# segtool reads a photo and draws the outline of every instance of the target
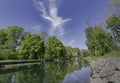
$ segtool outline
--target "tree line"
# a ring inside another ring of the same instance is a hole
[[[23,28],[19,26],[10,26],[6,27],[6,29],[0,29],[0,58],[1,60],[16,59],[24,60],[31,59],[45,59],[49,60],[58,59],[69,59],[73,57],[74,57],[75,53],[80,54],[80,50],[78,48],[74,48],[63,45],[63,44],[58,38],[54,36],[50,36],[45,32],[43,32],[39,34],[31,34],[30,32],[26,32],[25,33],[24,28]]]

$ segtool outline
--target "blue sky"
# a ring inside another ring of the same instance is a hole
[[[86,45],[85,44],[86,38],[84,30],[88,26],[87,23],[88,19],[91,26],[92,25],[97,25],[103,21],[105,17],[105,13],[109,3],[112,0],[0,0],[0,28],[4,28],[8,26],[15,25],[23,27],[26,30],[24,31],[28,31],[32,33],[39,33],[45,31],[49,33],[49,35],[56,35],[64,44],[68,46],[77,47],[81,49],[87,49]],[[94,13],[95,15],[96,18],[94,18]]]

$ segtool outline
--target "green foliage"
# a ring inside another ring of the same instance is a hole
[[[31,37],[31,36],[30,32],[24,32],[23,36],[22,36],[21,40],[24,40],[30,37]]]
[[[16,53],[16,47],[15,40],[14,42],[12,38],[8,38],[8,35],[10,34],[6,33],[6,30],[0,30],[0,59],[2,60],[5,59],[3,60],[10,59],[16,59],[17,58]]]
[[[80,48],[73,48],[69,46],[67,46],[66,49],[66,58],[71,59],[69,58],[76,57],[81,57],[81,53],[79,49]]]
[[[91,52],[88,50],[81,50],[81,57],[86,57],[91,56]]]
[[[45,56],[45,59],[63,59],[63,56],[64,58],[66,53],[65,48],[61,41],[60,41],[54,36],[55,37],[50,37],[49,40],[48,38],[48,34],[46,32],[42,32],[39,36],[39,34],[35,34],[31,35],[30,32],[24,32],[24,29],[18,26],[8,26],[5,30],[3,29],[0,30],[0,58],[1,60],[14,59],[44,59]],[[47,38],[48,40],[48,41],[47,42]],[[45,52],[46,50],[46,54]],[[50,45],[51,44],[53,45]]]
[[[98,27],[92,28],[93,27],[89,27],[85,30],[87,39],[86,44],[88,47],[88,48],[91,52],[91,54],[95,56],[96,55],[102,55],[107,52],[108,52],[112,49],[113,45],[112,39],[111,38],[109,34],[108,34],[102,29]]]
[[[120,49],[114,49],[116,50],[112,50],[111,52],[105,54],[105,56],[109,56],[110,57],[115,56],[116,57],[120,57]]]
[[[15,50],[9,49],[4,48],[3,46],[3,49],[0,45],[0,60],[4,60],[13,59],[17,59],[17,55],[15,54],[17,54]]]
[[[120,46],[120,18],[119,18],[114,15],[112,16],[111,16],[108,18],[106,20],[107,27],[106,27],[108,31],[109,29],[109,34],[110,32],[112,36],[114,41],[115,41],[118,46]]]
[[[77,57],[81,57],[81,53],[79,48],[73,48],[73,56]]]
[[[71,47],[66,47],[66,58],[70,59],[71,58],[73,57],[73,48]]]
[[[24,30],[22,27],[16,26],[9,26],[6,28],[7,38],[10,39],[11,39],[16,42],[16,46],[19,45],[18,42],[18,40],[22,37]]]
[[[45,51],[43,39],[37,34],[35,34],[29,37],[25,37],[27,38],[25,39],[21,42],[21,45],[18,51],[19,55],[19,58],[22,59],[39,59],[45,57],[43,56]]]
[[[0,44],[4,44],[7,39],[6,37],[8,35],[6,34],[4,29],[1,29],[0,32]]]
[[[65,55],[65,48],[61,41],[59,40],[54,36],[50,37],[49,37],[46,43],[46,48],[45,59],[62,59]]]

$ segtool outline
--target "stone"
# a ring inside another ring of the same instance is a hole
[[[93,62],[91,65],[91,69],[94,71],[91,73],[95,74],[100,72],[102,68],[98,63]]]
[[[92,78],[99,78],[101,76],[98,74],[94,74],[93,73]]]
[[[90,83],[120,83],[120,58],[111,57],[109,58],[105,58],[99,59],[95,61],[94,61],[91,63],[90,63],[92,74],[91,72],[91,76]]]
[[[120,72],[120,63],[117,63],[117,70],[119,70]]]
[[[118,71],[117,70],[113,76],[111,76],[111,80],[115,83],[120,83],[120,72]]]
[[[107,77],[113,75],[114,73],[113,67],[112,69],[111,66],[108,64],[105,65],[107,66],[104,66],[100,73],[99,73],[101,78]]]
[[[90,83],[107,83],[106,80],[102,80],[101,78],[94,78],[96,79],[91,79]]]

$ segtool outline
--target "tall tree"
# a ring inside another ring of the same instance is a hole
[[[73,57],[74,51],[73,53],[73,48],[69,46],[64,47],[66,48],[66,57],[67,59],[71,59]]]
[[[20,59],[43,59],[44,57],[44,51],[45,53],[43,38],[37,34],[35,34],[29,37],[25,37],[27,38],[25,39],[21,42],[21,45],[18,51]]]
[[[4,31],[6,30],[1,29],[3,30],[0,30],[0,59],[5,59],[3,60],[8,59],[16,59],[17,58],[16,53],[15,46],[16,46],[14,41],[13,41],[8,38],[8,34]]]
[[[95,55],[93,56],[98,55],[102,55],[107,52],[108,52],[112,49],[113,43],[111,38],[110,35],[109,35],[101,28],[97,27],[93,28],[94,27],[89,27],[85,30],[87,39],[86,44],[87,45],[89,50],[91,51],[92,55]]]
[[[111,16],[106,19],[106,24],[107,26],[106,27],[107,29],[111,34],[117,45],[120,46],[120,18],[119,18],[114,15]]]
[[[20,45],[18,44],[21,42],[19,42],[23,35],[24,31],[25,30],[21,27],[17,26],[8,26],[6,29],[6,30],[8,41],[9,42],[10,41],[14,41],[12,42],[16,45],[14,49],[18,48],[16,47]]]
[[[0,32],[0,44],[4,44],[7,39],[7,34],[6,34],[4,29],[1,29]]]
[[[32,36],[30,32],[24,32],[22,38],[21,37],[21,42],[26,39]],[[20,42],[20,44],[21,44],[21,43]]]
[[[62,59],[65,55],[65,48],[61,41],[59,40],[54,36],[50,37],[49,37],[46,43],[46,49],[45,58],[48,59]]]

